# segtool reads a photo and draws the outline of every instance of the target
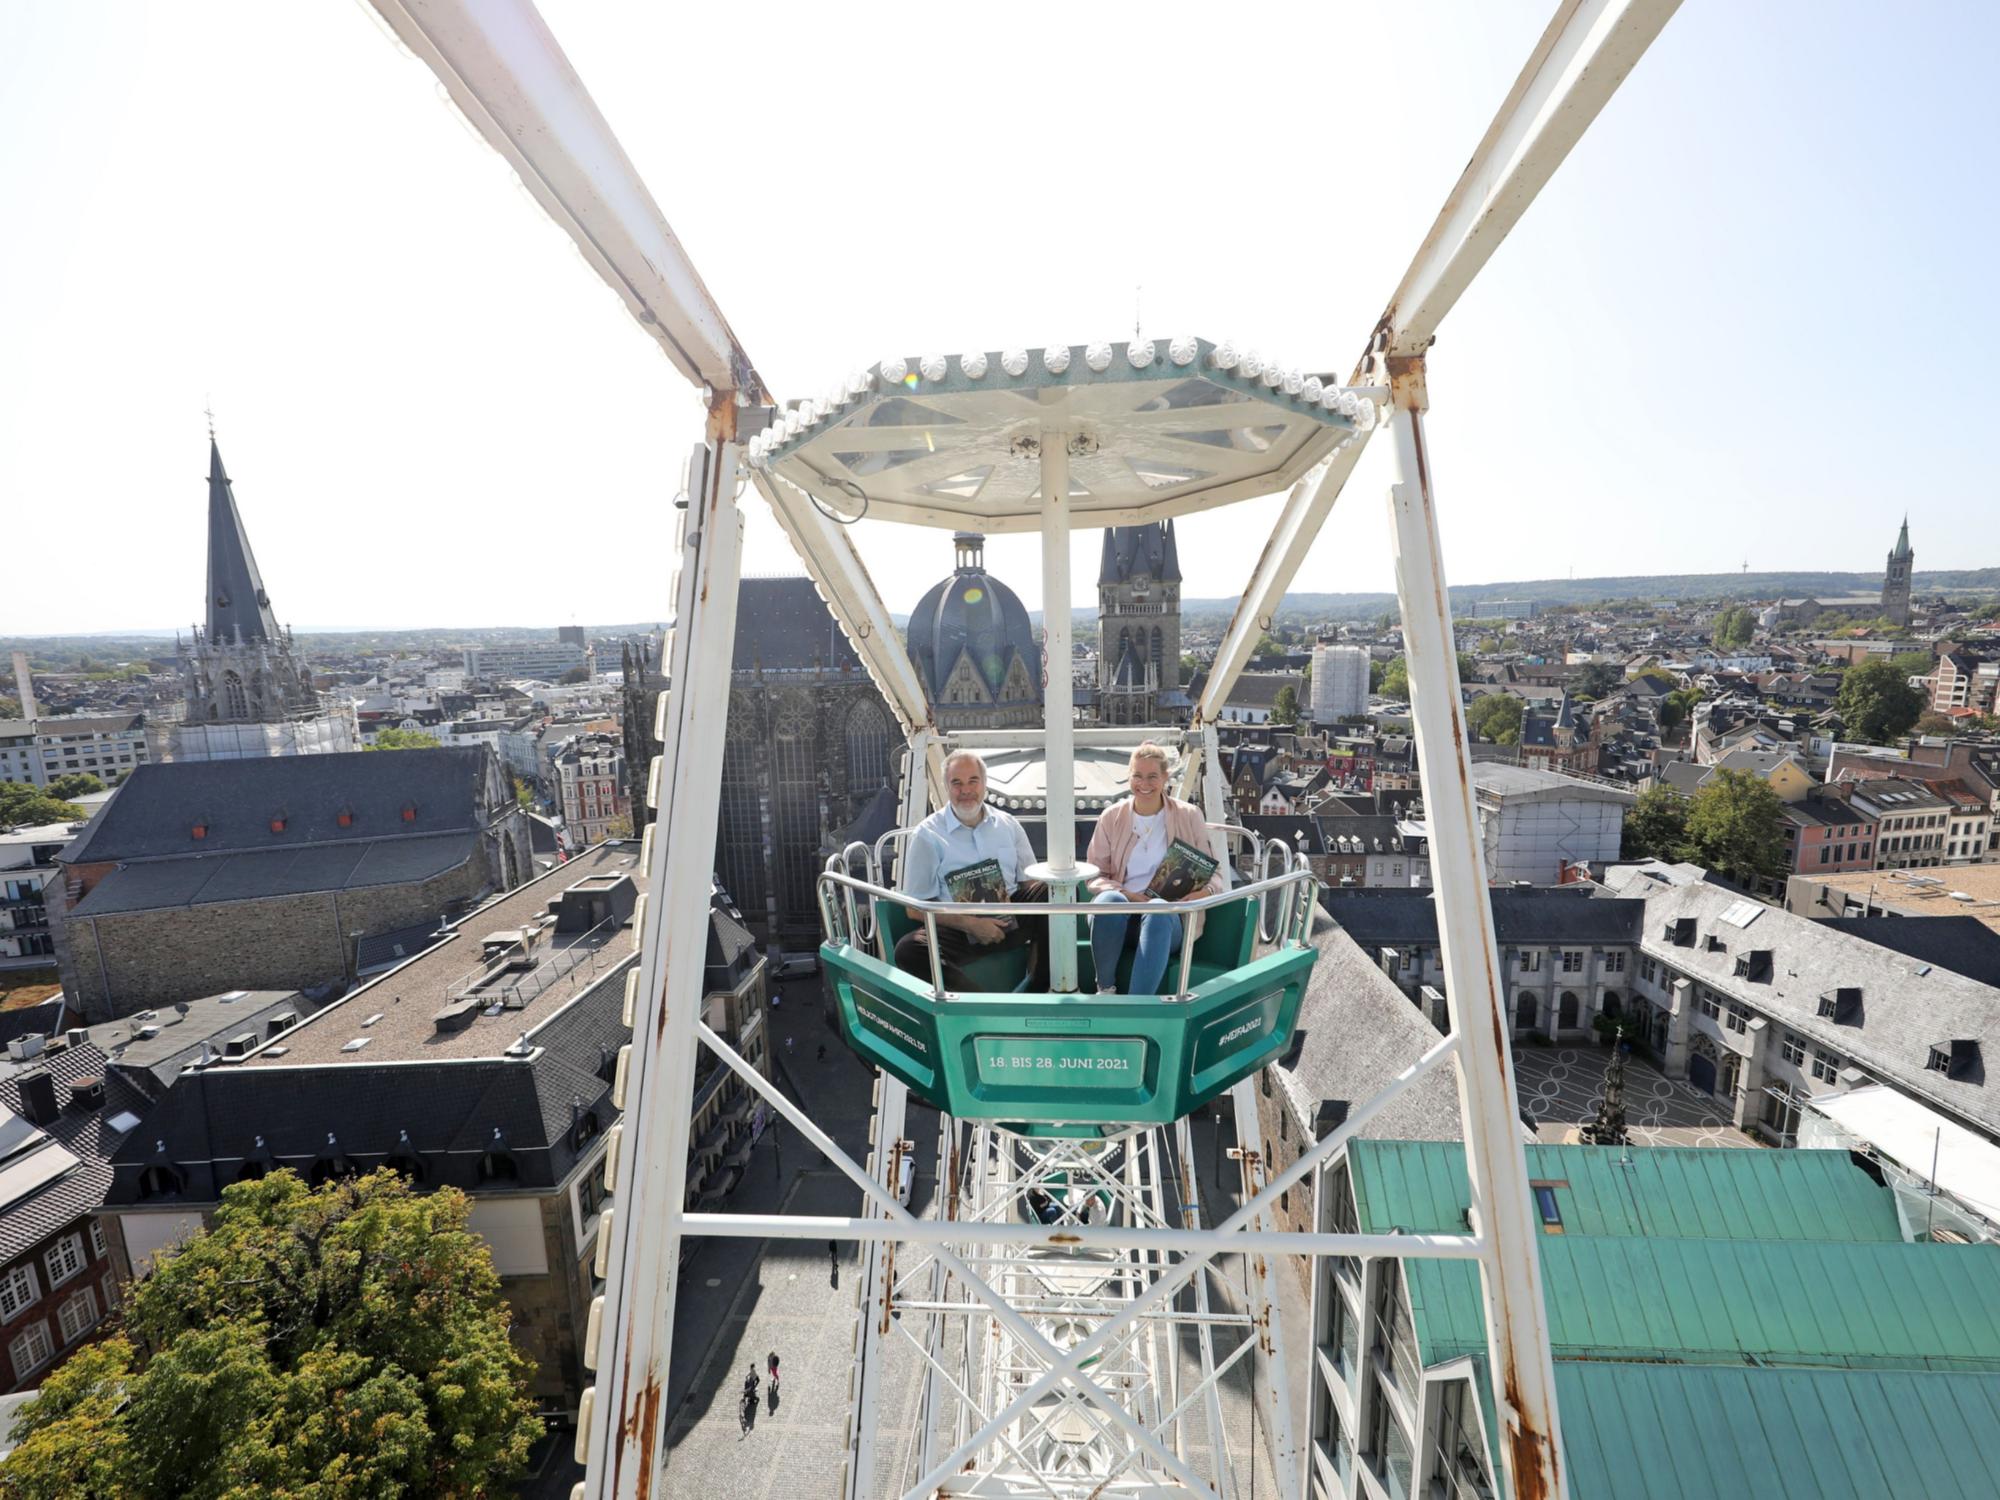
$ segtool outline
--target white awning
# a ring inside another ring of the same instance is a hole
[[[1934,1181],[1936,1186],[1991,1219],[2000,1220],[2000,1147],[1886,1085],[1872,1085],[1841,1094],[1812,1098],[1810,1108],[1920,1178]]]

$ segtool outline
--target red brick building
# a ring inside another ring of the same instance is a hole
[[[0,1065],[0,1394],[33,1389],[90,1337],[117,1303],[117,1280],[106,1221],[96,1216],[112,1181],[109,1152],[138,1121],[130,1105],[144,1101],[110,1073],[105,1055],[92,1044],[37,1046],[33,1038]]]

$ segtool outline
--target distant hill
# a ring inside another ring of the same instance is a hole
[[[1881,573],[1819,572],[1741,572],[1703,575],[1641,575],[1457,585],[1449,589],[1454,609],[1465,609],[1482,600],[1521,599],[1544,605],[1569,604],[1584,605],[1627,599],[1666,600],[1826,597],[1879,593]],[[1328,617],[1366,616],[1395,606],[1392,593],[1326,593],[1290,592],[1281,605],[1284,610]],[[1913,575],[1913,594],[2000,595],[2000,567],[1966,570],[1938,570]],[[1238,602],[1233,598],[1184,599],[1183,615],[1231,613]]]

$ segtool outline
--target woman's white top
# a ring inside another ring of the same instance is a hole
[[[1133,813],[1132,824],[1137,836],[1124,872],[1124,888],[1129,891],[1142,891],[1147,887],[1165,856],[1170,843],[1163,804],[1161,810],[1150,816]]]

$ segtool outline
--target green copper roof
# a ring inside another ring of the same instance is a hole
[[[1875,1370],[1787,1370],[1560,1362],[1555,1371],[1570,1496],[1575,1500],[1868,1500],[1894,1496],[1992,1500],[2000,1491],[2000,1375]]]
[[[2000,1246],[1603,1238],[1543,1235],[1539,1247],[1555,1359],[1657,1359],[1676,1364],[1816,1365],[2000,1371]],[[1428,1366],[1485,1349],[1485,1334],[1476,1267],[1471,1262],[1405,1261],[1421,1363]]]
[[[1564,1231],[1569,1235],[1652,1236],[1685,1239],[1752,1239],[1899,1242],[1902,1238],[1891,1195],[1840,1152],[1529,1145],[1526,1152],[1531,1180],[1552,1184]],[[1361,1232],[1463,1232],[1469,1198],[1462,1145],[1454,1142],[1363,1141],[1353,1143],[1348,1154]]]

